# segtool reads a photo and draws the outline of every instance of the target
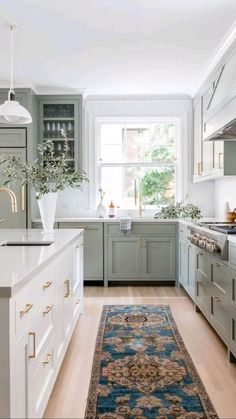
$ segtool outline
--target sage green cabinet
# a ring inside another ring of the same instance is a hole
[[[236,247],[235,245],[230,243],[229,253],[230,267],[229,277],[230,283],[230,319],[229,328],[230,332],[229,347],[229,353],[230,359],[235,361],[236,357]],[[231,355],[232,353],[233,357]]]
[[[109,237],[106,242],[107,246],[106,269],[107,267],[107,277],[109,280],[130,279],[135,279],[137,280],[141,278],[141,253],[141,239],[133,237]]]
[[[105,285],[108,285],[108,282],[114,280],[132,280],[143,281],[147,280],[158,281],[162,281],[175,280],[176,276],[176,225],[173,223],[143,223],[133,222],[131,235],[125,237],[119,230],[119,223],[105,223],[105,230],[104,234],[105,246]]]
[[[180,236],[179,241],[179,282],[188,293],[195,302],[195,259],[196,247],[188,241]]]
[[[210,267],[210,285],[211,283],[210,292],[210,321],[214,328],[225,342],[228,343],[229,333],[229,328],[228,324],[229,320],[229,289],[228,266],[210,257],[209,259]]]
[[[27,228],[27,190],[26,185],[21,186],[21,179],[16,179],[7,186],[15,193],[17,201],[17,212],[13,213],[11,209],[11,199],[7,193],[0,193],[0,219],[5,220],[0,224],[0,228]],[[8,155],[9,156],[13,156],[23,161],[26,161],[26,147],[20,147],[17,148],[13,147],[1,147],[2,132],[0,127],[0,156]],[[13,140],[13,144],[18,137],[21,143],[24,144],[24,139],[25,131],[23,127],[20,131],[23,131],[23,135],[13,135],[13,137],[9,136]],[[4,184],[5,179],[2,172],[2,167],[0,167],[0,186]],[[3,135],[3,139],[2,143],[5,144],[5,135]],[[19,128],[17,131],[20,132]]]
[[[98,223],[88,222],[90,223],[78,222],[59,222],[59,228],[69,228],[76,229],[82,228],[85,230],[84,235],[84,279],[90,281],[103,281],[103,244],[103,222]]]
[[[68,140],[68,150],[67,163],[73,167],[79,166],[82,167],[82,105],[83,107],[82,95],[54,95],[52,96],[38,96],[39,102],[39,140],[41,143],[47,139],[52,139],[54,146],[54,152],[59,155],[63,152],[63,141],[64,139],[61,133],[61,129],[65,130]]]
[[[227,264],[208,254],[203,250],[197,250],[196,255],[196,305],[203,313],[216,331],[227,345],[229,338],[229,310],[230,292],[228,270],[228,266]]]

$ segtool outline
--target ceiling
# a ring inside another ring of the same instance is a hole
[[[7,24],[16,23],[20,24],[15,33],[14,74],[15,84],[33,83],[39,90],[55,89],[74,90],[85,89],[85,94],[192,94],[201,74],[215,50],[236,18],[236,0],[0,0],[0,81],[4,82],[9,80],[9,43],[10,35]]]

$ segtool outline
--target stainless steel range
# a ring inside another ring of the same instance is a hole
[[[190,231],[188,238],[192,243],[199,247],[204,249],[208,252],[213,254],[223,260],[228,260],[228,245],[227,234],[236,234],[236,223],[218,222],[198,222],[196,225],[188,227]]]

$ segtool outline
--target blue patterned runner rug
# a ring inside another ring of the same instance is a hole
[[[183,419],[218,418],[210,400],[182,340],[172,316],[169,306],[163,305],[110,305],[103,308],[96,344],[85,419],[173,419],[177,418]]]

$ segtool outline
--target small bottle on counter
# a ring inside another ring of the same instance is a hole
[[[109,205],[108,216],[110,218],[114,218],[115,216],[115,206],[112,200]]]

